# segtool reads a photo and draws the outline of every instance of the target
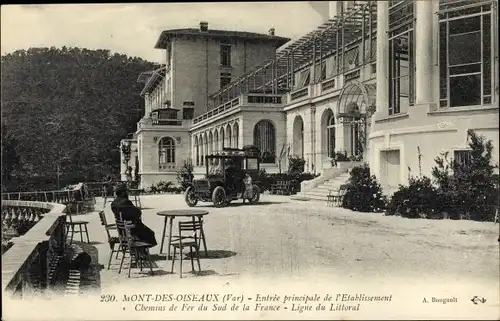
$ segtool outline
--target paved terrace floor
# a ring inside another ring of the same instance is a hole
[[[415,304],[421,304],[423,296],[460,297],[468,309],[472,308],[470,300],[474,295],[489,296],[488,304],[498,315],[499,259],[499,224],[468,221],[408,219],[372,213],[358,213],[343,209],[326,207],[324,202],[307,201],[294,201],[285,196],[263,195],[259,205],[246,205],[236,202],[226,208],[215,208],[203,202],[197,206],[211,212],[205,219],[205,230],[210,258],[201,258],[202,274],[192,274],[189,260],[184,263],[184,279],[179,278],[179,266],[176,260],[174,275],[170,273],[171,262],[158,254],[160,245],[152,249],[158,271],[152,276],[139,273],[139,269],[132,269],[131,279],[127,278],[127,260],[124,265],[125,271],[118,275],[119,260],[114,259],[110,270],[102,269],[100,290],[102,294],[116,293],[117,288],[125,289],[130,294],[136,294],[139,289],[152,291],[156,287],[166,291],[212,292],[234,284],[245,284],[243,292],[262,291],[264,286],[269,286],[269,291],[301,294],[324,290],[331,292],[341,291],[390,293],[404,297],[414,295]],[[156,232],[157,241],[161,242],[163,219],[155,215],[159,210],[187,208],[181,195],[142,195],[143,221]],[[107,266],[109,251],[105,233],[96,212],[81,216],[90,222],[90,237],[99,251],[99,263]],[[109,222],[114,222],[109,203],[105,211]],[[136,315],[127,314],[123,317],[152,318],[149,314]],[[428,307],[420,317],[434,317]],[[456,306],[446,305],[450,313],[456,313]],[[398,301],[403,312],[406,301]],[[98,199],[96,208],[102,207],[102,199]],[[306,315],[292,314],[290,319]],[[252,319],[264,315],[247,315]],[[468,318],[480,316],[477,311]],[[373,318],[374,314],[369,313],[364,317]],[[203,318],[216,317],[206,314]]]
[[[342,275],[348,277],[362,276],[379,278],[410,277],[450,277],[478,279],[486,282],[499,281],[499,253],[498,248],[499,224],[467,221],[407,219],[374,213],[359,213],[340,208],[325,207],[325,203],[312,201],[294,201],[282,196],[264,195],[259,205],[246,205],[236,202],[225,208],[214,208],[210,203],[199,203],[197,207],[207,209],[210,213],[205,219],[205,230],[210,258],[202,258],[202,274],[206,277],[245,276],[282,276],[299,277],[303,275]],[[188,208],[182,195],[142,195],[143,221],[154,230],[160,245],[164,219],[156,215],[159,210]],[[90,222],[90,236],[92,241],[98,241],[100,263],[107,264],[109,248],[105,240],[105,232],[96,213],[84,215]],[[137,269],[133,269],[132,278],[128,279],[125,273],[117,274],[117,261],[113,260],[112,269],[102,271],[102,289],[118,282],[133,282],[137,277]],[[159,256],[159,245],[151,250],[160,269],[170,273],[170,261],[165,260],[167,255]],[[174,273],[160,276],[166,279],[179,279],[177,263]],[[109,223],[115,221],[108,202],[105,211]],[[102,199],[97,199],[97,208],[102,207]],[[188,261],[184,271],[191,269]],[[187,274],[186,278],[201,277]]]

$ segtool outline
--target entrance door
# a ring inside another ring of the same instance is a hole
[[[385,193],[390,194],[398,189],[398,185],[401,183],[400,178],[400,150],[390,150],[386,151],[381,151],[381,182]]]

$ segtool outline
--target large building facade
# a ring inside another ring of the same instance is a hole
[[[167,65],[154,73],[142,75],[147,82],[143,91],[146,101],[146,114],[139,124],[133,141],[143,188],[160,180],[175,180],[175,171],[187,161],[192,162],[197,173],[203,173],[203,156],[220,151],[224,147],[241,147],[248,144],[258,145],[262,153],[263,167],[270,173],[287,168],[287,156],[294,155],[306,159],[306,171],[328,175],[332,157],[339,152],[368,164],[388,194],[405,182],[411,173],[429,175],[436,156],[446,151],[459,160],[467,155],[467,130],[472,129],[493,141],[495,161],[498,162],[499,131],[498,52],[498,1],[417,0],[397,1],[333,1],[329,3],[326,22],[301,38],[278,49],[287,40],[273,35],[260,35],[250,59],[232,58],[236,63],[229,79],[222,80],[224,70],[218,61],[202,62],[211,55],[195,58],[214,40],[214,52],[222,51],[215,39],[197,43],[197,36],[176,45],[170,32],[164,32],[156,46],[167,50]],[[154,91],[157,84],[166,89],[169,100]],[[233,56],[243,57],[245,50],[237,49]],[[241,47],[235,37],[230,47]],[[161,124],[166,119],[179,125]]]

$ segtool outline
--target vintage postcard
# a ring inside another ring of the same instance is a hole
[[[2,317],[6,320],[287,320],[438,319],[496,320],[500,319],[499,118],[498,0],[393,0],[387,1],[203,2],[6,5],[1,7],[2,206]]]

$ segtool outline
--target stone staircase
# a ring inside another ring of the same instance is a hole
[[[320,183],[316,186],[312,186],[307,188],[295,195],[290,198],[300,200],[310,200],[327,201],[327,196],[331,190],[333,195],[335,195],[342,184],[346,184],[347,180],[348,180],[350,175],[346,168],[346,170],[336,175],[330,179],[328,179]]]

